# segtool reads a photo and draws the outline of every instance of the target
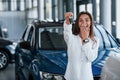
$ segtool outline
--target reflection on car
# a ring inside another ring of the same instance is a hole
[[[42,22],[38,21],[27,25],[27,26],[23,34],[23,35],[18,44],[15,51],[16,53],[16,75],[16,80],[32,80],[49,79],[51,78],[52,80],[56,78],[56,80],[62,80],[66,69],[67,61],[67,49],[66,44],[63,38],[63,23],[57,22]],[[116,51],[119,47],[119,45],[115,38],[107,32],[104,28],[104,26],[97,24],[95,24],[94,31],[96,36],[99,37],[100,41],[99,51],[98,52],[98,56],[96,60],[92,63],[93,73],[94,77],[102,75],[101,74],[102,68],[109,56],[113,53],[119,53],[120,51]],[[114,47],[114,51],[113,49]]]

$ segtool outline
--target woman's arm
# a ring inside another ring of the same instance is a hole
[[[95,37],[95,40],[94,41],[92,41],[92,44],[87,43],[82,46],[82,49],[84,51],[84,53],[89,62],[90,61],[90,62],[94,61],[97,57],[98,56],[98,48],[99,48],[99,39]],[[90,46],[90,45],[92,45]],[[92,47],[91,47],[92,46]]]
[[[65,19],[67,20],[65,20],[63,25],[64,29],[64,38],[67,44],[69,43],[71,38],[72,32],[72,24],[70,24],[69,18],[73,16],[73,13],[72,12],[69,12],[65,13]]]
[[[67,44],[69,43],[71,38],[73,37],[71,37],[72,35],[72,24],[66,24],[66,22],[65,20],[63,25],[64,31],[64,39]]]

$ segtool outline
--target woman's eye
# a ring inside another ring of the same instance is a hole
[[[89,22],[91,20],[87,19],[86,22]]]
[[[79,22],[82,22],[84,20],[79,20]]]

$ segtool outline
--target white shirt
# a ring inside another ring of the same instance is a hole
[[[89,38],[89,42],[84,44],[83,46],[81,40],[81,39],[79,35],[76,35],[78,36],[72,34],[72,27],[71,23],[70,25],[67,25],[64,21],[64,38],[67,44],[68,61],[68,62],[65,74],[65,79],[68,80],[93,80],[92,68],[91,67],[92,61],[93,61],[97,58],[98,52],[99,43],[99,39],[95,37],[95,40],[97,41],[94,41]]]

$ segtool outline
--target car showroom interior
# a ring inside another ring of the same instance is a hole
[[[71,80],[75,79],[76,80],[77,78],[66,79],[65,74],[67,69],[68,61],[68,48],[70,47],[67,47],[69,41],[65,42],[64,37],[64,28],[65,20],[67,20],[65,16],[65,13],[70,12],[72,12],[73,16],[71,20],[69,20],[71,25],[72,26],[76,25],[77,21],[77,17],[80,12],[88,12],[94,17],[92,17],[94,22],[93,29],[94,35],[99,38],[99,44],[98,48],[97,57],[94,61],[91,62],[91,71],[93,78],[92,80],[120,80],[120,0],[0,0],[0,80]],[[82,74],[84,74],[84,72],[80,72]],[[77,69],[79,73],[79,68]],[[73,65],[73,67],[75,66],[77,65]],[[85,78],[83,79],[87,79],[89,78]],[[72,76],[71,74],[70,77]]]

